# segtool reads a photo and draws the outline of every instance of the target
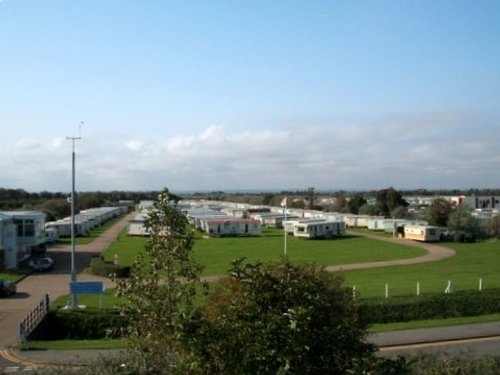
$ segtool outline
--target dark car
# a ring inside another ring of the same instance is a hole
[[[8,297],[15,294],[16,292],[16,284],[13,282],[9,280],[0,280],[0,296],[3,297]]]
[[[53,259],[49,257],[44,257],[31,262],[30,261],[30,266],[36,271],[47,271],[52,268],[52,267],[54,263]]]

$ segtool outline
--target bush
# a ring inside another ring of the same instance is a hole
[[[466,232],[464,236],[464,242],[469,243],[475,243],[476,241],[476,234],[471,232]]]
[[[116,312],[92,310],[64,311],[61,310],[57,311],[50,311],[47,315],[42,323],[29,338],[34,339],[50,340],[73,339],[78,340],[83,339],[100,339],[108,337],[112,338],[121,337],[123,328],[125,327],[125,319]]]
[[[456,231],[453,237],[453,241],[456,242],[462,243],[465,242],[465,233],[460,231]]]
[[[435,319],[454,317],[475,316],[496,313],[500,311],[500,290],[488,290],[483,292],[475,291],[458,292],[450,294],[436,294],[417,297],[404,297],[392,298],[388,300],[365,300],[361,306],[361,315],[368,324],[381,323],[401,322],[414,320]]]
[[[244,264],[240,261],[235,261],[229,277],[220,282],[200,311],[200,315],[185,333],[186,345],[193,352],[196,363],[207,373],[240,374],[273,374],[296,373],[310,374],[347,373],[371,358],[374,348],[364,342],[365,326],[359,319],[357,302],[352,300],[350,290],[342,286],[343,279],[315,265],[296,265],[286,262],[275,264]]]
[[[109,277],[114,274],[116,277],[121,278],[129,277],[130,273],[130,266],[119,266],[114,264],[110,262],[106,262],[100,257],[95,257],[91,259],[90,264],[91,273],[97,275],[105,277]]]

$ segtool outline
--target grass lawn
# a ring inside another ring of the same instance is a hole
[[[389,267],[345,272],[346,283],[351,286],[355,285],[362,297],[369,297],[384,296],[385,284],[389,284],[389,295],[410,295],[416,293],[416,283],[420,281],[420,293],[439,293],[445,290],[448,280],[452,280],[453,290],[465,290],[478,289],[479,278],[483,278],[483,288],[500,288],[500,242],[496,240],[488,240],[472,244],[452,243],[442,243],[443,246],[450,247],[456,251],[456,256],[441,261],[404,266]]]
[[[312,262],[327,266],[345,264],[407,258],[415,257],[426,254],[424,250],[377,241],[360,237],[348,236],[342,238],[326,240],[309,240],[301,239],[291,236],[287,236],[287,252],[290,260],[297,263]],[[237,238],[228,237],[222,238],[203,238],[196,241],[194,249],[195,259],[205,266],[204,275],[225,274],[232,260],[244,257],[250,261],[278,261],[282,258],[284,250],[284,238],[282,230],[264,230],[262,237]]]
[[[25,276],[28,271],[24,272],[21,271],[23,270],[16,270],[18,271],[8,272],[0,272],[0,279],[4,279],[9,280],[15,282],[19,281],[21,279]]]
[[[432,328],[454,326],[460,325],[493,322],[500,321],[500,313],[498,314],[494,314],[478,316],[468,317],[449,318],[445,319],[426,320],[405,322],[400,322],[384,324],[376,324],[368,328],[368,333],[378,333],[402,330],[408,330],[422,328]]]
[[[408,258],[424,255],[425,251],[420,249],[368,239],[360,237],[348,236],[339,239],[323,240],[305,240],[287,236],[287,250],[289,258],[294,262],[313,262],[324,265],[334,265]],[[197,235],[194,247],[194,258],[205,267],[203,275],[214,275],[225,274],[230,266],[231,261],[243,257],[250,261],[278,261],[282,258],[284,250],[284,238],[282,230],[276,230],[264,229],[262,237],[241,237],[207,238]],[[122,232],[119,240],[111,245],[105,253],[105,260],[112,261],[114,254],[118,254],[121,265],[131,265],[138,251],[142,251],[146,242],[146,238],[125,236]]]
[[[27,350],[74,350],[97,349],[123,349],[127,347],[127,342],[123,339],[101,339],[97,340],[58,340],[42,341],[34,340],[28,342],[28,346],[20,349]]]
[[[106,289],[102,296],[95,294],[86,294],[78,295],[77,298],[78,305],[83,305],[90,309],[99,309],[101,306],[102,301],[102,309],[109,309],[113,308],[118,305],[120,301],[114,294],[114,289]],[[69,295],[63,295],[51,302],[51,309],[54,310],[67,306],[68,301],[70,297]]]

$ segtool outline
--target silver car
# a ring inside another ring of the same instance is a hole
[[[49,257],[44,257],[31,262],[30,261],[30,266],[36,271],[47,271],[51,269],[54,263],[53,259]]]

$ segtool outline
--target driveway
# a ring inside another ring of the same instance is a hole
[[[52,300],[69,293],[71,254],[71,246],[49,248],[47,255],[55,259],[54,269],[47,273],[34,273],[17,283],[17,293],[14,297],[0,299],[0,350],[5,349],[17,343],[17,325],[48,292]],[[83,273],[84,269],[88,266],[91,257],[99,254],[116,239],[119,233],[136,214],[134,211],[123,218],[90,244],[77,246],[75,250],[75,266],[77,270],[77,280],[96,280],[103,281],[108,288],[112,284],[109,279]]]

